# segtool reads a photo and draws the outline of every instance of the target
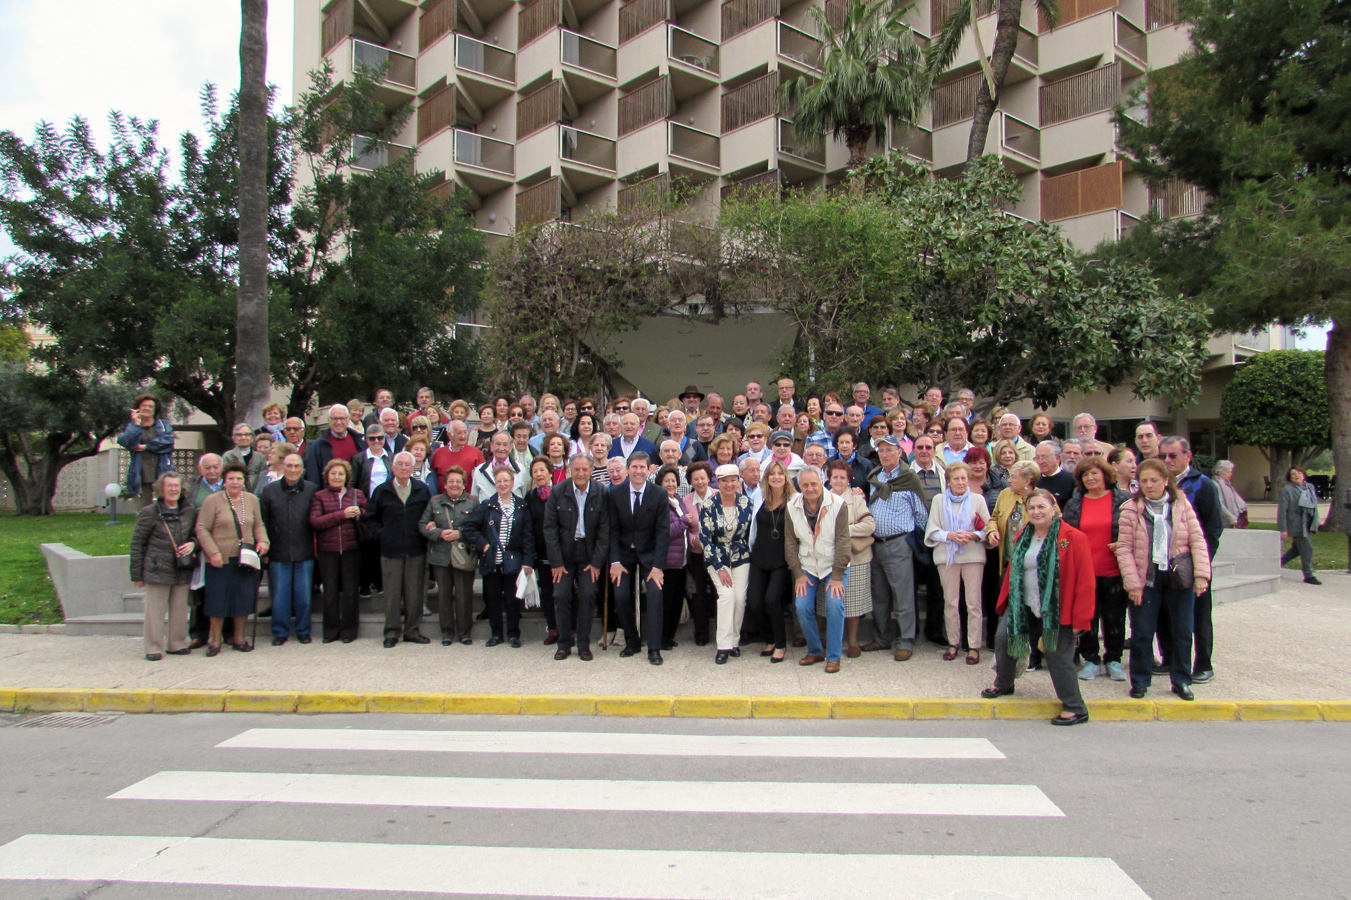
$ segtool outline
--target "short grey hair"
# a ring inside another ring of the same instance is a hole
[[[586,462],[589,468],[593,466],[591,458],[587,455],[582,453],[575,453],[569,459],[569,467],[579,460]]]
[[[814,474],[822,484],[826,483],[825,473],[822,469],[816,466],[809,465],[805,465],[799,470],[797,478],[800,485],[802,477],[808,474]]]
[[[1082,441],[1076,438],[1068,438],[1062,442],[1061,447],[1063,452],[1063,447],[1073,444],[1079,447],[1082,455],[1085,448],[1085,442]]]
[[[741,458],[738,464],[738,469],[743,472],[752,464],[759,467],[760,461],[757,457],[747,454]]]
[[[1072,421],[1072,427],[1078,424],[1082,420],[1087,420],[1096,426],[1097,422],[1094,416],[1086,412],[1082,412],[1075,416]]]
[[[345,404],[333,404],[329,409],[330,418],[335,412],[341,412],[350,416],[350,410]]]
[[[1052,451],[1055,458],[1060,460],[1062,453],[1060,443],[1053,439],[1048,439],[1037,444],[1035,449],[1039,450],[1043,447],[1048,447]]]
[[[1218,475],[1235,469],[1235,464],[1230,460],[1219,460],[1215,465],[1213,471]]]
[[[613,443],[612,437],[604,432],[595,432],[588,441],[588,446],[592,442],[599,438],[604,440],[607,452]]]
[[[1005,420],[1012,419],[1016,424],[1021,425],[1021,418],[1016,414],[1011,412],[1007,412],[1000,417],[998,424],[1002,424]]]
[[[416,459],[413,454],[405,450],[397,453],[394,455],[392,462],[397,463],[402,458],[406,457],[408,462],[415,465],[416,463]]]
[[[1167,445],[1175,445],[1179,446],[1182,452],[1192,452],[1191,444],[1187,438],[1177,435],[1161,438],[1160,446]]]

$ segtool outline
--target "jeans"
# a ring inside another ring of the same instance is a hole
[[[1168,654],[1171,681],[1174,686],[1191,686],[1192,636],[1195,596],[1191,590],[1175,590],[1167,586],[1168,573],[1164,572],[1151,585],[1144,587],[1141,605],[1130,605],[1130,677],[1132,686],[1146,689],[1151,685],[1153,661],[1153,642],[1161,608],[1167,610],[1171,627]]]
[[[795,596],[795,603],[799,620],[807,643],[807,654],[814,656],[825,656],[828,661],[839,661],[842,655],[843,633],[845,620],[843,596],[833,597],[827,588],[831,578],[804,573],[808,583],[808,589],[804,596]],[[824,600],[826,610],[827,628],[826,645],[822,647],[815,609],[817,591],[825,592]],[[846,587],[849,573],[847,569],[841,581],[841,587]]]
[[[286,638],[290,635],[293,615],[295,622],[295,634],[299,637],[309,637],[311,630],[312,599],[314,560],[296,562],[271,562],[268,568],[272,607],[271,627],[274,638]]]

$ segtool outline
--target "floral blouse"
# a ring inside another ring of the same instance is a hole
[[[725,508],[720,495],[716,492],[699,509],[700,541],[704,549],[706,565],[715,571],[750,564],[750,532],[753,515],[751,501],[742,494],[737,494],[735,508]]]

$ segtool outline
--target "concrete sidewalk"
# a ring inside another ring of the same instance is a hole
[[[716,667],[712,650],[685,643],[666,654],[663,667],[650,667],[644,654],[621,660],[618,647],[595,651],[595,662],[553,661],[553,649],[534,642],[516,651],[508,647],[405,645],[386,651],[375,638],[350,643],[272,646],[264,628],[257,650],[245,655],[228,649],[212,660],[202,651],[153,663],[143,660],[140,638],[0,633],[0,687],[17,688],[336,691],[498,694],[974,698],[991,682],[992,652],[984,651],[979,666],[941,660],[942,648],[920,642],[911,661],[897,664],[888,653],[865,653],[860,659],[844,659],[841,673],[826,676],[821,665],[802,667],[795,663],[806,650],[792,647],[786,663],[773,665],[758,656],[760,645],[744,648],[743,656]],[[1195,688],[1199,700],[1351,700],[1351,658],[1337,650],[1335,635],[1351,633],[1351,575],[1322,572],[1323,587],[1303,585],[1295,572],[1286,572],[1283,591],[1223,605],[1214,610],[1216,680]],[[1045,671],[1027,674],[1018,682],[1017,697],[1031,699],[1055,697]],[[1104,678],[1080,684],[1087,699],[1126,699],[1127,685]],[[1167,676],[1156,677],[1150,697],[1169,698]]]

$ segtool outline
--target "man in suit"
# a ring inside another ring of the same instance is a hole
[[[570,479],[554,487],[545,506],[543,531],[549,559],[552,563],[555,611],[559,639],[554,660],[564,660],[570,655],[574,631],[579,656],[584,662],[594,659],[590,648],[591,626],[595,613],[595,603],[607,554],[610,548],[609,494],[591,479],[593,468],[590,458],[578,453],[569,462]]]
[[[615,601],[618,618],[625,632],[625,647],[620,657],[632,657],[641,647],[634,597],[642,584],[646,595],[645,619],[642,624],[648,645],[649,662],[653,665],[661,665],[663,567],[668,551],[670,507],[665,490],[647,482],[650,457],[643,451],[634,451],[628,458],[628,480],[612,487],[609,494],[610,532],[610,577],[615,586]]]
[[[379,423],[386,436],[386,452],[392,456],[403,451],[409,439],[407,435],[401,433],[400,429],[401,423],[399,413],[392,408],[386,408],[380,412]]]
[[[639,418],[631,412],[625,412],[621,419],[621,435],[611,444],[610,457],[621,457],[628,461],[635,452],[642,452],[649,460],[657,456],[657,451],[652,442],[641,436]]]

